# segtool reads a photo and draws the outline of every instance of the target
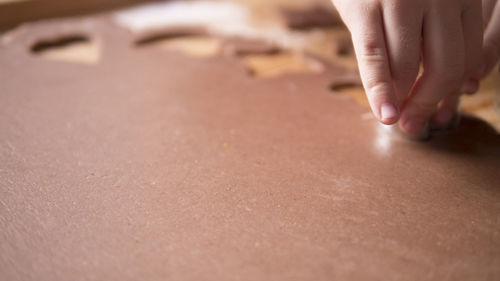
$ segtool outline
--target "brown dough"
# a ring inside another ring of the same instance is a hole
[[[289,28],[296,29],[307,29],[317,27],[328,27],[333,26],[344,25],[340,17],[336,11],[325,7],[319,6],[314,6],[307,9],[295,9],[285,8],[281,9],[281,13],[284,19],[286,24]]]
[[[349,36],[345,36],[338,38],[339,39],[334,42],[334,54],[338,56],[345,57],[352,57],[355,55],[354,48],[351,37]]]
[[[154,48],[136,48],[129,33],[112,26],[104,18],[87,18],[27,25],[0,38],[0,275],[2,280],[418,280],[500,280],[500,136],[480,119],[464,118],[457,130],[436,137],[425,143],[409,141],[388,133],[372,119],[366,118],[367,110],[344,96],[332,93],[328,88],[333,78],[346,73],[334,65],[327,66],[322,74],[290,75],[264,80],[246,75],[238,57],[221,55],[213,58],[197,59]],[[41,39],[73,34],[84,34],[99,42],[102,50],[101,62],[93,66],[43,60],[30,53],[30,47]]]

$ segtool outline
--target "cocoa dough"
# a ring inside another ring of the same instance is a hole
[[[458,129],[436,137],[425,143],[406,140],[388,132],[369,116],[368,111],[349,98],[329,91],[333,78],[346,73],[339,67],[327,64],[322,74],[289,74],[270,79],[260,79],[247,75],[238,56],[223,54],[210,58],[198,59],[155,48],[138,48],[132,34],[113,26],[104,16],[43,22],[24,26],[0,37],[0,262],[1,280],[387,280],[500,280],[500,136],[481,120],[464,117]],[[93,66],[43,60],[29,49],[40,40],[84,34],[101,45],[101,60]]]
[[[308,29],[318,27],[323,27],[342,26],[343,23],[338,13],[334,10],[321,6],[315,6],[305,9],[298,9],[282,8],[280,11],[286,24],[289,28],[296,29]]]

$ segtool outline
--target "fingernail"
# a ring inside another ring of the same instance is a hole
[[[385,123],[391,123],[396,121],[398,115],[398,111],[396,107],[392,104],[390,103],[386,103],[382,105],[380,109],[381,117],[381,121],[383,121]]]
[[[428,122],[421,120],[423,119],[413,118],[415,119],[410,119],[406,121],[403,125],[403,128],[406,133],[412,135],[418,135],[422,133],[426,127],[427,123]]]
[[[477,79],[471,78],[464,83],[464,84],[462,88],[462,92],[469,94],[473,94],[477,92],[479,88],[479,82]]]

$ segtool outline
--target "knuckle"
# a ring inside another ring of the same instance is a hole
[[[386,53],[384,48],[380,46],[379,45],[376,39],[374,39],[368,38],[361,43],[359,52],[358,56],[360,61],[364,63],[371,64],[378,64],[385,63],[386,57]]]
[[[368,57],[378,57],[384,55],[385,55],[385,49],[380,46],[379,39],[375,38],[372,36],[367,35],[363,35],[362,41],[359,45],[360,47],[360,51],[361,55]]]

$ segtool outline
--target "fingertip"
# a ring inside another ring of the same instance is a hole
[[[427,140],[430,136],[430,127],[427,122],[423,122],[423,124],[414,125],[417,123],[415,123],[410,121],[404,122],[400,120],[398,124],[399,130],[402,134],[402,135],[411,140],[417,140],[422,141]]]
[[[469,78],[463,85],[461,91],[464,93],[471,95],[471,94],[475,94],[479,89],[479,80],[478,80],[474,78]]]
[[[399,112],[397,108],[394,104],[388,102],[383,104],[380,107],[380,120],[383,124],[387,125],[391,125],[397,122],[399,118]]]
[[[428,121],[424,119],[416,117],[411,117],[413,118],[408,118],[402,119],[399,123],[400,130],[410,136],[417,137],[427,135],[428,127]]]
[[[442,110],[437,113],[436,113],[432,120],[433,124],[439,127],[447,127],[453,119],[455,112],[456,111],[448,110]]]

